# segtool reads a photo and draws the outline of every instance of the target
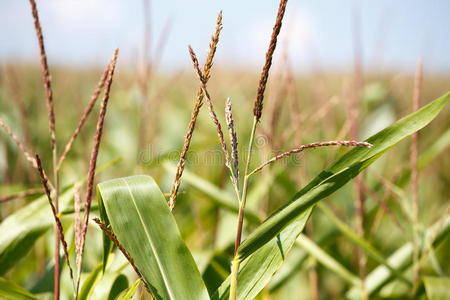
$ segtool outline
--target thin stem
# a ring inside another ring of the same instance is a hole
[[[175,206],[177,194],[181,183],[181,178],[183,173],[187,155],[190,145],[193,133],[195,128],[197,117],[203,102],[203,90],[204,89],[200,88],[197,94],[197,99],[192,113],[190,123],[189,121],[188,129],[182,151],[181,152],[176,174],[172,185],[169,202],[169,206],[172,211]],[[215,33],[212,37],[210,44],[210,49],[206,61],[204,65],[203,71],[205,83],[208,81],[214,57],[219,39],[220,32],[222,28],[222,12],[219,12],[217,17]]]
[[[151,294],[150,288],[142,274],[135,264],[133,259],[130,254],[118,240],[118,239],[114,232],[103,222],[98,218],[94,218],[93,220],[97,223],[100,228],[110,239],[124,255],[134,270],[143,283],[147,291]]]
[[[219,139],[220,144],[225,157],[225,166],[229,169],[232,183],[236,192],[239,203],[240,202],[238,182],[238,180],[234,172],[230,162],[230,156],[228,152],[226,144],[224,140],[223,132],[219,121],[215,113],[211,98],[209,93],[206,87],[206,78],[200,69],[196,55],[191,46],[188,46],[189,51],[193,64],[195,70],[200,81],[200,86],[207,104],[210,116],[216,127]]]
[[[237,252],[241,242],[243,223],[248,188],[249,178],[249,170],[251,159],[254,140],[256,129],[258,122],[256,115],[253,120],[253,124],[249,142],[249,147],[243,182],[243,186],[239,209],[238,224],[235,246],[234,257],[232,265],[231,281],[230,288],[230,300],[235,300],[237,295],[237,285],[238,275],[240,260],[237,255]]]
[[[34,0],[30,0],[36,33],[40,50],[42,70],[48,110],[49,127],[50,131],[52,155],[53,159],[54,192],[54,204],[57,214],[59,209],[58,198],[58,181],[57,158],[57,150],[55,128],[55,119],[53,99],[53,94],[51,86],[51,78],[47,61],[47,57],[44,45],[44,40],[41,26],[37,10],[36,4]],[[54,287],[54,299],[59,300],[60,296],[60,276],[59,249],[60,238],[57,232],[57,226],[55,223],[55,239],[54,244],[55,248]]]
[[[51,207],[55,222],[56,230],[56,234],[60,237],[59,241],[63,244],[63,248],[67,265],[69,269],[69,274],[72,281],[73,287],[75,291],[75,285],[73,275],[73,271],[70,263],[67,244],[64,237],[63,228],[60,220],[58,216],[58,213],[54,204],[51,197],[51,192],[49,187],[47,181],[43,175],[44,174],[42,165],[39,157],[36,153],[36,160],[38,167],[38,169],[41,180],[43,186],[48,200]]]
[[[25,156],[26,160],[30,162],[35,169],[38,170],[38,166],[36,162],[36,159],[26,150],[24,145],[12,131],[0,118],[0,126],[4,128],[4,129],[11,138],[16,144]],[[55,190],[53,186],[49,180],[47,175],[44,170],[44,176],[48,182],[48,184],[51,190]]]
[[[307,149],[312,148],[331,146],[338,146],[355,147],[360,146],[367,147],[371,147],[372,145],[366,142],[350,141],[329,141],[325,142],[318,142],[302,145],[297,148],[280,154],[274,157],[262,164],[247,175],[250,176],[257,172],[261,170],[266,166],[270,164],[286,157],[292,154],[299,153]]]
[[[65,146],[57,165],[57,169],[59,170],[61,166],[72,146],[75,140],[80,133],[85,123],[95,104],[103,88],[106,81],[109,70],[109,64],[108,66],[102,75],[93,94],[89,103],[80,119],[78,124],[74,132]]]
[[[79,251],[80,259],[79,263],[81,266],[83,254],[84,253],[86,236],[88,228],[89,216],[91,205],[93,186],[94,188],[95,171],[103,129],[112,83],[118,55],[118,48],[116,48],[112,59],[110,62],[108,74],[104,90],[104,95],[101,104],[94,141],[89,167],[84,211],[81,234],[81,238]],[[80,284],[80,277],[79,275],[76,286],[76,295],[78,295]]]

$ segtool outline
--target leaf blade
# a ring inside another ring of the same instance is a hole
[[[304,188],[296,194],[290,202],[276,212],[260,225],[241,245],[238,250],[238,254],[240,261],[245,259],[263,245],[274,237],[296,218],[306,210],[344,185],[375,161],[390,148],[411,134],[424,127],[436,117],[450,98],[450,92],[449,92],[417,111],[405,117],[366,140],[374,146],[369,148],[363,147],[358,147],[353,149],[348,152],[329,168],[321,173]]]
[[[107,181],[98,185],[99,194],[112,228],[120,242],[130,254],[139,270],[150,287],[155,297],[159,299],[179,299],[185,297],[196,299],[208,299],[208,294],[197,267],[188,249],[182,240],[174,218],[161,191],[151,176],[140,175]]]

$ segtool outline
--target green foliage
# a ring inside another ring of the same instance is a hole
[[[254,231],[240,246],[238,252],[239,257],[242,261],[278,234],[291,222],[299,215],[303,213],[319,201],[336,191],[378,159],[381,155],[394,145],[411,134],[425,126],[435,118],[450,98],[450,93],[447,94],[434,101],[416,112],[402,119],[368,139],[366,141],[372,144],[371,148],[358,147],[351,150],[330,167],[321,173],[304,188],[294,196],[294,198],[285,206],[274,214]]]
[[[3,232],[0,236],[0,275],[2,275],[17,263],[20,259],[24,257],[33,246],[37,239],[46,233],[49,229],[53,227],[54,222],[47,198],[44,194],[43,196],[8,216],[0,225],[0,232]],[[60,204],[62,211],[68,206],[73,196],[73,188],[68,189],[60,195]]]
[[[0,298],[6,300],[37,300],[37,298],[27,291],[21,287],[14,283],[6,280],[5,279],[0,277]]]
[[[239,251],[242,261],[238,289],[239,299],[284,299],[293,293],[308,297],[309,285],[307,275],[311,256],[316,260],[321,298],[361,299],[361,292],[357,266],[353,262],[355,247],[361,248],[368,257],[366,289],[370,297],[403,297],[410,288],[405,282],[412,282],[413,248],[408,225],[402,215],[407,233],[401,236],[389,218],[382,219],[380,227],[361,238],[350,225],[353,214],[351,189],[344,185],[375,161],[371,168],[387,179],[394,178],[395,171],[401,171],[396,179],[393,193],[386,203],[400,219],[395,198],[408,206],[410,199],[409,143],[397,143],[430,122],[449,99],[447,95],[369,139],[375,145],[369,149],[353,149],[337,160],[343,150],[319,150],[304,154],[299,162],[281,162],[251,177],[243,237],[247,237]],[[195,298],[227,299],[228,295],[232,237],[235,232],[235,219],[239,208],[220,161],[206,162],[200,160],[216,147],[217,138],[206,113],[201,111],[192,143],[182,180],[182,184],[173,218],[160,191],[168,192],[179,154],[172,151],[181,148],[192,103],[192,82],[185,86],[182,79],[166,93],[167,101],[155,102],[152,124],[150,163],[144,162],[137,144],[136,124],[139,111],[133,86],[125,75],[121,75],[121,87],[116,87],[106,124],[99,159],[105,161],[126,154],[123,162],[102,175],[97,181],[139,173],[151,173],[152,177],[126,178],[138,199],[138,210],[129,205],[132,199],[118,179],[100,184],[98,190],[99,206],[92,205],[91,217],[99,214],[116,234],[154,292],[164,299],[171,298],[162,280],[155,253],[181,267],[171,267],[168,261],[162,272],[167,274],[178,294],[195,293]],[[0,279],[0,299],[50,299],[53,286],[52,250],[53,244],[53,219],[46,197],[1,203],[0,244],[0,272],[5,279]],[[450,144],[449,114],[447,109],[441,117],[420,133],[419,157],[421,212],[420,226],[426,243],[431,242],[433,247],[422,260],[421,273],[425,288],[418,288],[417,298],[446,296],[450,267],[448,256],[449,219],[441,218],[447,203],[445,197],[449,182],[447,149]],[[122,255],[108,237],[92,226],[91,221],[87,238],[86,257],[83,263],[80,299],[132,299],[141,283],[142,299],[148,299],[141,279],[129,286],[136,278],[129,263],[115,269],[109,267]],[[316,123],[309,117],[322,108],[311,100],[309,86],[315,86],[311,79],[295,78],[304,89],[298,91],[298,104],[302,107],[301,117],[302,143],[332,139],[345,131],[345,115],[340,104]],[[252,166],[263,162],[277,151],[295,148],[289,112],[284,104],[274,131],[270,129],[272,103],[270,97],[258,136],[263,141],[255,150]],[[399,83],[378,83],[366,89],[364,95],[367,105],[359,111],[365,126],[372,128],[370,122],[382,117],[372,109],[388,106],[391,117],[411,111],[409,97],[397,92],[411,82]],[[37,188],[37,181],[28,178],[27,164],[12,142],[0,145],[2,174],[1,196],[26,188]],[[247,84],[247,76],[239,85],[233,85],[236,76],[221,75],[219,84],[210,90],[219,110],[220,99],[229,96],[238,99],[235,115],[239,141],[245,141],[248,136],[246,103],[238,100],[254,92],[252,84]],[[29,118],[35,151],[43,154],[44,163],[49,164],[48,141],[41,133],[47,133],[48,121],[36,116],[45,114],[45,105],[37,106],[39,96],[26,75],[23,84],[24,97],[31,99]],[[62,168],[61,177],[62,186],[72,183],[85,173],[92,134],[96,124],[88,121],[86,132],[74,147]],[[62,220],[73,262],[73,188],[68,188],[59,197]],[[78,78],[69,71],[70,86],[55,91],[55,95],[79,93],[81,98],[88,99],[95,77],[90,75]],[[70,135],[77,121],[75,113],[57,119],[59,145]],[[9,102],[2,101],[2,115],[21,139],[20,123]],[[364,183],[381,197],[387,195],[388,188],[374,179],[371,172]],[[372,226],[373,216],[380,208],[369,195],[366,209],[367,227]],[[67,268],[62,268],[62,298],[72,297]],[[424,100],[430,99],[448,87],[447,83],[440,85],[430,80],[435,88],[424,89]],[[314,223],[314,233],[306,238],[301,234],[307,221]],[[158,75],[155,79],[155,92],[169,80]],[[340,79],[329,78],[327,85],[339,87]],[[322,211],[333,208],[324,214],[313,214],[315,204]],[[154,230],[150,240],[146,240],[145,228]],[[9,96],[4,86],[0,86],[0,97]],[[56,101],[56,111],[65,111],[65,107]],[[300,188],[323,169],[326,169],[305,187]],[[144,222],[139,222],[136,211],[142,211]],[[329,205],[318,202],[329,197]],[[337,162],[328,168],[323,167],[333,160]],[[151,249],[151,241],[159,247]],[[274,138],[273,144],[264,137]],[[159,189],[152,178],[162,185]],[[329,89],[330,96],[337,92]],[[138,157],[142,164],[135,163]]]
[[[424,282],[426,290],[427,295],[429,300],[441,300],[450,299],[450,278],[446,277],[425,277]]]
[[[126,289],[121,292],[115,299],[118,300],[128,300],[132,299],[137,290],[141,280],[139,279]]]
[[[107,215],[112,229],[120,242],[130,254],[136,266],[142,274],[143,278],[149,286],[153,295],[158,299],[177,299],[181,298],[196,299],[208,299],[207,290],[191,254],[182,240],[175,221],[159,188],[152,178],[148,176],[134,176],[112,180],[99,184],[99,206],[104,206]]]

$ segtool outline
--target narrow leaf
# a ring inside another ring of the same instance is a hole
[[[115,299],[116,300],[128,300],[132,299],[132,298],[136,292],[141,281],[139,278],[136,282],[135,282],[129,287],[120,293]]]
[[[239,259],[243,260],[276,236],[299,215],[319,201],[328,196],[343,186],[374,162],[385,152],[397,143],[411,134],[424,127],[436,117],[450,98],[450,92],[441,97],[419,110],[398,121],[389,127],[381,131],[368,139],[366,141],[374,146],[367,148],[354,148],[342,157],[330,167],[321,173],[304,188],[286,205],[280,209],[259,226],[240,246],[238,252]]]
[[[12,282],[6,280],[0,277],[0,299],[7,300],[36,300],[39,299],[21,287]]]
[[[379,251],[372,246],[369,242],[362,238],[349,226],[337,218],[331,210],[321,203],[316,206],[330,219],[339,230],[342,233],[355,244],[359,246],[365,253],[380,264],[385,266],[397,277],[405,283],[411,286],[411,282],[397,270],[390,265],[384,258]]]
[[[14,212],[5,219],[0,225],[0,276],[7,271],[26,255],[33,246],[36,240],[53,227],[54,219],[46,195],[43,195],[36,200]],[[63,210],[68,207],[73,195],[73,189],[72,187],[60,194],[59,201],[60,209]]]
[[[305,235],[301,234],[297,239],[296,244],[304,249],[319,262],[327,268],[332,271],[351,284],[355,286],[360,286],[361,282],[360,278],[354,275],[331,256],[323,250]]]
[[[390,282],[393,275],[389,269],[382,265],[381,265],[368,274],[366,278],[366,291],[369,297],[377,292],[385,285]],[[387,263],[398,270],[404,270],[413,264],[413,246],[411,242],[408,242],[393,253],[387,260]],[[440,220],[426,230],[425,239],[429,240],[435,237],[432,247],[437,247],[447,236],[450,232],[450,216],[445,216],[442,224]],[[360,299],[361,292],[353,288],[346,294],[346,299]]]
[[[78,299],[80,300],[84,300],[89,299],[92,294],[94,288],[96,283],[100,277],[102,269],[102,264],[98,264],[91,272],[87,278],[84,281],[79,294]]]
[[[255,298],[271,279],[273,275],[279,268],[286,258],[286,256],[294,244],[297,237],[302,231],[310,215],[312,210],[309,209],[299,216],[277,236],[260,248],[241,264],[239,272],[239,278],[237,290],[237,298],[241,300],[250,300]],[[230,275],[211,298],[213,300],[224,300],[229,299]]]

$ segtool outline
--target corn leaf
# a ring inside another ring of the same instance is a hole
[[[0,299],[7,300],[36,300],[39,299],[21,287],[12,282],[6,280],[0,277]]]
[[[313,257],[324,266],[338,275],[347,281],[351,284],[355,286],[361,286],[361,282],[360,278],[355,275],[348,270],[331,256],[305,235],[301,234],[297,239],[296,244],[304,249]]]
[[[34,245],[37,239],[53,227],[54,220],[49,203],[45,195],[43,195],[29,204],[21,208],[6,218],[0,225],[0,276],[16,264],[19,260],[25,256]],[[63,210],[69,205],[73,195],[73,188],[69,188],[59,196],[60,209]]]
[[[303,229],[314,205],[343,186],[380,157],[386,151],[406,137],[425,126],[435,118],[450,98],[450,92],[441,97],[414,113],[402,119],[371,137],[366,141],[374,145],[370,148],[354,148],[342,157],[330,167],[321,173],[304,188],[294,196],[290,202],[276,212],[258,227],[241,245],[238,250],[238,257],[243,262],[240,267],[237,292],[239,299],[251,299],[256,296],[269,280],[271,275],[276,271],[294,242]],[[216,292],[213,299],[226,299],[229,289],[229,277]],[[248,271],[250,265],[252,272]]]
[[[276,236],[299,215],[307,210],[319,201],[328,196],[343,186],[365,169],[388,150],[403,139],[424,127],[436,117],[450,98],[450,93],[448,93],[419,110],[398,121],[389,127],[381,131],[368,139],[367,142],[373,145],[371,148],[361,147],[354,148],[327,169],[323,171],[304,188],[294,196],[294,198],[286,205],[277,211],[258,227],[240,246],[238,252],[238,258],[242,261]]]
[[[92,294],[93,289],[99,278],[101,274],[102,266],[102,264],[98,264],[91,272],[87,278],[84,281],[79,294],[78,297],[79,300],[84,300],[89,299]]]
[[[155,182],[151,177],[142,175],[111,180],[98,185],[99,207],[104,207],[111,228],[116,235],[119,241],[130,254],[135,264],[142,274],[144,279],[149,286],[153,295],[158,299],[208,299],[208,293],[197,267],[190,252],[182,240],[175,220],[169,209],[164,196]]]
[[[115,299],[116,300],[128,300],[132,299],[137,290],[138,287],[141,281],[139,278],[136,282],[135,282],[130,286],[119,294]]]
[[[368,274],[365,281],[367,294],[370,296],[376,293],[384,286],[392,280],[393,274],[389,269],[382,265],[381,265]],[[450,216],[445,216],[440,220],[426,230],[425,236],[425,240],[431,243],[433,247],[437,247],[447,236],[450,232]],[[410,241],[403,246],[396,250],[387,260],[388,264],[399,270],[404,270],[411,266],[413,262],[413,246]],[[359,290],[352,288],[346,293],[346,299],[361,299],[361,294]]]
[[[312,210],[308,209],[305,213],[299,216],[277,236],[256,251],[246,260],[240,265],[237,293],[238,299],[254,299],[267,284],[271,279],[273,275],[279,268],[286,258],[286,256],[294,244],[297,237],[303,229],[309,217]],[[230,275],[212,296],[211,300],[225,300],[229,298]]]

